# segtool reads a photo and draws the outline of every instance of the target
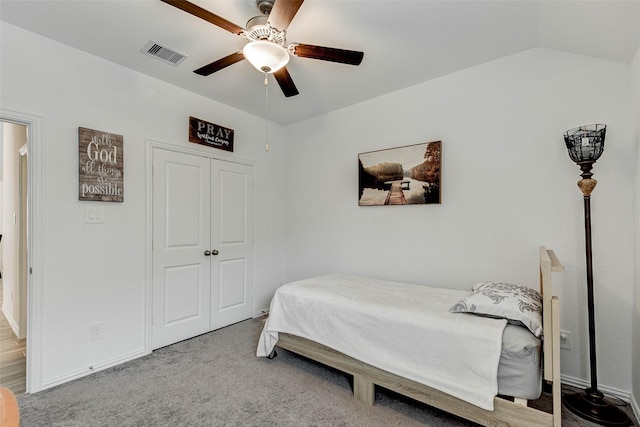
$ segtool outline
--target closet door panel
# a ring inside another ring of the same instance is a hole
[[[253,266],[252,262],[253,250],[253,172],[251,166],[212,160],[211,176],[212,184],[211,200],[212,204],[212,246],[218,253],[212,257],[212,306],[211,330],[253,317]]]
[[[227,310],[246,303],[247,287],[247,282],[246,259],[234,259],[219,263],[219,279],[220,287],[218,311]]]
[[[210,283],[211,269],[210,257],[204,254],[210,247],[210,168],[209,159],[166,150],[156,149],[153,155],[153,214],[152,345],[154,349],[207,332],[210,324]]]

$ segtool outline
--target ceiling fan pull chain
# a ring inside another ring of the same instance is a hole
[[[264,79],[265,93],[265,132],[266,136],[265,151],[269,152],[269,125],[268,127],[269,122],[268,97],[268,73],[266,72],[264,73],[265,77]]]

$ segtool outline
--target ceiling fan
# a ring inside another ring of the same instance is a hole
[[[286,67],[291,55],[301,57],[359,66],[365,53],[356,51],[299,43],[293,43],[286,46],[286,30],[305,0],[256,0],[256,4],[263,15],[252,18],[247,22],[247,30],[205,9],[186,0],[160,0],[168,4],[215,25],[234,34],[244,37],[249,41],[245,46],[242,51],[233,53],[195,70],[198,75],[207,76],[236,63],[244,59],[248,60],[255,68],[264,73],[272,73],[286,97],[295,96],[299,93]]]

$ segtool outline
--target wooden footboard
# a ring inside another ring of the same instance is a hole
[[[349,374],[353,376],[354,397],[360,401],[372,405],[375,399],[375,386],[378,385],[434,407],[486,426],[538,427],[542,426],[559,427],[561,423],[560,359],[559,308],[559,299],[553,295],[551,279],[553,271],[562,271],[563,268],[553,252],[541,246],[540,251],[540,283],[543,296],[543,325],[545,336],[543,347],[544,355],[544,380],[552,384],[553,404],[553,414],[529,407],[519,402],[496,397],[494,401],[494,411],[488,411],[432,388],[385,371],[367,364],[315,342],[294,335],[279,333],[278,346]]]

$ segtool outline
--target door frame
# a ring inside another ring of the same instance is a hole
[[[19,150],[19,198],[20,226],[19,233],[20,237],[19,242],[19,253],[18,257],[19,271],[19,297],[20,313],[18,321],[20,330],[26,331],[28,309],[27,304],[29,257],[27,252],[28,248],[28,232],[27,228],[28,224],[29,216],[27,209],[29,205],[27,198],[29,193],[28,188],[28,147],[26,143]]]
[[[144,350],[147,354],[152,352],[153,348],[152,343],[153,285],[153,166],[153,152],[158,149],[193,155],[255,167],[255,161],[239,158],[227,156],[214,151],[210,148],[201,145],[190,144],[194,146],[176,145],[151,139],[146,139],[145,186],[146,199],[145,202],[146,207],[145,252],[145,275],[146,279],[145,288],[145,303],[144,316],[145,320],[144,331]],[[251,293],[255,296],[255,279],[251,284]],[[251,311],[255,313],[255,297],[252,302],[254,306]],[[251,275],[255,278],[254,271]],[[255,222],[255,214],[252,219]],[[255,268],[255,262],[252,268]],[[255,231],[255,224],[253,228]],[[253,236],[251,238],[253,242]]]
[[[44,267],[42,251],[44,244],[43,185],[44,181],[43,172],[43,117],[0,108],[0,121],[22,125],[27,127],[27,181],[27,254],[29,271],[27,277],[27,349],[26,372],[26,393],[33,393],[42,390],[42,327],[43,321],[42,274]]]

